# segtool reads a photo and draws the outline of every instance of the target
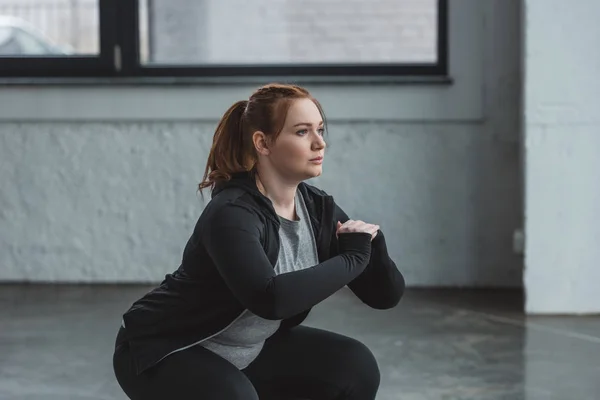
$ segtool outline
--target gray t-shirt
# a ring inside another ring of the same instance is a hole
[[[199,343],[202,346],[223,357],[240,369],[247,367],[259,354],[266,340],[278,330],[281,321],[264,319],[246,310],[227,327],[216,335]],[[279,231],[280,239],[280,249],[277,262],[274,269],[276,274],[287,273],[311,267],[318,264],[317,246],[312,229],[308,212],[300,191],[297,191],[295,199],[296,212],[300,220],[294,221],[279,217],[281,224]]]

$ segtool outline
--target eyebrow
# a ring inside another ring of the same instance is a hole
[[[300,122],[302,123],[298,123],[294,125],[293,126],[293,127],[304,126],[311,126],[314,124],[306,122]],[[323,125],[323,121],[320,121],[318,125],[318,126]]]

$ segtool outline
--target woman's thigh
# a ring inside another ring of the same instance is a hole
[[[113,359],[114,371],[120,386],[130,399],[135,400],[171,399],[236,400],[258,400],[258,396],[252,384],[244,374],[236,367],[221,357],[202,347],[197,346],[172,354],[153,367],[139,375],[135,374],[127,345],[116,350]]]
[[[243,371],[250,379],[259,393],[261,400],[285,398],[286,399],[334,400],[374,400],[377,393],[380,381],[380,372],[376,361],[370,350],[362,343],[354,339],[335,333],[309,327],[299,326],[287,331],[278,333],[268,340],[258,358]]]

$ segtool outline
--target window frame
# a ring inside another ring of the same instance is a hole
[[[42,57],[33,56],[0,57],[0,78],[129,78],[181,78],[220,79],[271,77],[294,78],[313,78],[330,79],[336,81],[344,77],[351,79],[368,81],[385,79],[404,78],[430,79],[448,78],[448,0],[438,0],[437,27],[437,62],[428,64],[398,63],[377,64],[373,63],[343,64],[304,64],[216,65],[194,65],[142,64],[140,59],[139,20],[139,2],[135,0],[99,0],[100,51],[97,56]]]
[[[80,55],[61,57],[28,56],[8,57],[0,57],[0,77],[14,77],[21,78],[25,77],[44,78],[98,77],[115,76],[114,59],[113,51],[117,42],[117,32],[110,27],[117,25],[117,0],[99,0],[99,55]]]

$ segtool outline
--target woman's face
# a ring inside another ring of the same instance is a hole
[[[269,146],[270,150],[269,159],[271,165],[277,169],[279,174],[288,180],[301,181],[322,175],[322,166],[326,144],[323,137],[324,129],[322,117],[315,103],[309,99],[299,99],[294,101],[289,108],[283,128],[275,142]]]

